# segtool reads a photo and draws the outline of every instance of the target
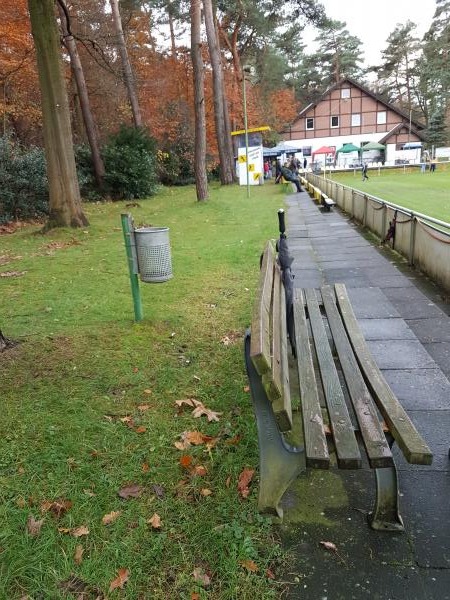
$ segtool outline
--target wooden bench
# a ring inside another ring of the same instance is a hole
[[[333,206],[334,207],[337,203],[332,199],[328,197],[325,193],[321,192],[320,191],[321,200],[321,204],[325,211],[329,212]]]
[[[284,193],[295,192],[297,191],[295,184],[291,181],[286,180],[282,175],[280,182],[282,184],[282,188]]]
[[[409,463],[428,465],[432,463],[432,454],[382,375],[367,346],[356,319],[344,285],[324,286],[319,289],[294,289],[293,304],[286,309],[286,296],[282,274],[272,242],[267,242],[262,257],[259,286],[255,301],[251,331],[247,331],[245,345],[246,365],[257,423],[260,460],[259,510],[282,518],[283,513],[279,503],[290,483],[306,469],[327,469],[332,466],[342,469],[359,469],[368,466],[374,470],[376,482],[376,501],[368,520],[373,529],[402,531],[403,523],[399,512],[397,474],[391,450],[392,444],[396,441]],[[295,420],[302,431],[301,440],[293,447],[285,440],[285,433],[291,431]],[[293,317],[292,351],[288,349],[288,317]]]

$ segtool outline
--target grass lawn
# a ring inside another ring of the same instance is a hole
[[[438,164],[437,171],[433,173],[427,172],[423,174],[417,169],[410,168],[394,170],[381,170],[380,176],[377,169],[369,169],[368,173],[369,181],[362,182],[360,170],[343,173],[332,173],[332,179],[347,186],[363,191],[369,194],[438,219],[450,223],[450,165]]]
[[[1,238],[0,263],[1,280],[0,327],[6,336],[21,343],[0,354],[2,409],[0,448],[0,596],[1,600],[78,598],[179,599],[267,599],[277,596],[276,578],[283,559],[269,523],[256,512],[257,483],[255,473],[248,498],[238,491],[238,479],[244,468],[257,469],[257,441],[243,361],[243,333],[250,320],[252,301],[257,283],[259,255],[266,239],[277,236],[276,212],[284,198],[277,185],[251,189],[251,198],[247,200],[245,188],[213,189],[208,203],[196,203],[193,188],[168,189],[130,209],[124,203],[90,204],[84,207],[92,225],[84,230],[57,230],[43,237],[36,226],[27,226]],[[145,320],[135,325],[120,215],[129,210],[138,224],[170,226],[174,279],[162,284],[140,284]],[[189,406],[175,404],[188,398],[204,404],[206,414],[195,419]]]

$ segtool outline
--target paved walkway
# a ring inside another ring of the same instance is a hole
[[[292,553],[293,559],[284,578],[288,583],[283,597],[311,600],[450,600],[450,461],[448,457],[450,442],[450,322],[450,307],[439,293],[439,289],[394,257],[393,253],[370,243],[347,217],[337,210],[323,213],[304,191],[287,197],[287,232],[290,251],[295,258],[292,267],[297,287],[312,287],[339,282],[346,284],[355,312],[370,348],[385,377],[433,451],[434,459],[431,467],[409,465],[394,445],[401,496],[400,508],[407,532],[400,534],[372,531],[366,523],[366,512],[371,509],[374,489],[374,477],[370,470],[329,472],[317,471],[299,479],[284,496],[285,520],[280,529],[284,544]],[[336,544],[339,554],[327,551],[320,541],[330,541]]]

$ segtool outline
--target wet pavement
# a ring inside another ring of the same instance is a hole
[[[283,579],[287,583],[282,598],[312,600],[450,600],[450,392],[450,305],[442,291],[391,251],[381,246],[336,208],[326,213],[304,192],[287,196],[285,205],[289,248],[295,260],[292,266],[296,287],[316,287],[337,282],[345,283],[355,312],[370,349],[386,379],[432,450],[434,457],[432,466],[409,465],[394,444],[394,453],[399,475],[400,509],[405,525],[405,533],[375,532],[368,525],[366,519],[373,503],[375,480],[370,468],[357,471],[308,472],[291,486],[284,498],[285,519],[279,530],[289,557]],[[334,543],[338,551],[327,550],[322,541]]]

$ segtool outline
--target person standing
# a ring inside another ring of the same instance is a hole
[[[430,172],[435,172],[436,168],[436,159],[432,159],[430,165]]]
[[[368,170],[367,163],[364,163],[362,167],[362,181],[368,180],[369,178],[367,174],[367,168]]]

